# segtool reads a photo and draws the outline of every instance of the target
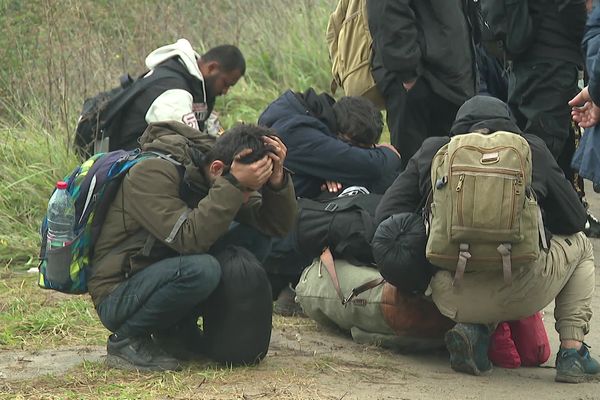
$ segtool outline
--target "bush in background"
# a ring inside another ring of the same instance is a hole
[[[153,49],[186,37],[199,52],[220,44],[229,43],[240,46],[247,60],[247,75],[224,97],[219,98],[216,107],[225,128],[239,121],[254,122],[267,104],[288,88],[302,90],[310,86],[320,91],[327,91],[330,80],[330,68],[324,34],[328,16],[335,6],[335,0],[236,0],[200,1],[178,0],[151,2],[136,0],[0,0],[0,122],[0,262],[15,265],[36,264],[39,225],[55,181],[67,175],[78,162],[70,150],[75,123],[84,98],[117,85],[119,76],[126,72],[137,75],[143,72],[145,56]]]

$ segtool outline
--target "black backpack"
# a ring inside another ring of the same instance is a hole
[[[95,153],[95,146],[97,141],[101,141],[110,136],[109,132],[116,118],[122,109],[132,101],[136,97],[137,91],[131,90],[136,82],[128,73],[119,78],[120,86],[88,98],[84,101],[81,113],[77,123],[74,144],[76,152],[83,158],[89,157]]]
[[[334,256],[342,258],[356,265],[366,265],[374,263],[370,243],[376,228],[374,219],[375,211],[383,195],[375,194],[357,194],[319,201],[302,198],[298,199],[299,212],[296,229],[299,250],[304,254],[312,258],[320,256],[326,247],[330,249]]]
[[[156,73],[146,77],[147,71],[134,80],[129,74],[121,75],[119,86],[86,99],[83,104],[82,111],[77,123],[74,143],[76,154],[85,159],[98,152],[102,145],[102,141],[120,133],[124,110],[145,90],[155,83],[156,79],[161,79],[167,76],[181,77],[174,72],[162,72],[159,77]],[[104,151],[109,151],[108,147]]]
[[[270,341],[272,324],[272,311],[273,305],[270,285],[266,272],[253,254],[245,248],[237,246],[228,246],[214,255],[221,266],[222,274],[220,283],[204,304],[203,323],[204,338],[207,354],[210,358],[221,363],[237,365],[244,364],[248,365],[257,363],[265,357],[268,351]]]

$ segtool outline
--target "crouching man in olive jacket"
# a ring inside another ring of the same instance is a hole
[[[215,250],[229,244],[244,246],[260,259],[266,257],[271,236],[284,236],[291,228],[297,211],[293,186],[283,167],[287,149],[271,130],[250,125],[240,125],[230,130],[216,140],[179,122],[165,122],[150,125],[140,140],[142,151],[158,152],[160,156],[141,161],[128,172],[108,211],[93,257],[93,271],[87,285],[101,321],[112,333],[107,342],[107,363],[113,367],[155,370],[179,369],[178,359],[162,345],[161,335],[189,355],[199,351],[202,334],[196,323],[203,304],[221,281],[221,266],[214,256]]]

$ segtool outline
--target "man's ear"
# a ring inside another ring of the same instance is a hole
[[[212,177],[216,178],[216,177],[224,175],[225,168],[226,166],[222,161],[218,160],[214,160],[209,166],[209,172]]]
[[[220,65],[218,61],[212,61],[204,62],[200,59],[199,65],[202,75],[206,77],[209,77],[214,75],[220,71]]]

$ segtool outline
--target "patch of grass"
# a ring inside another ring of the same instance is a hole
[[[255,399],[290,399],[307,400],[340,398],[328,394],[327,388],[319,388],[318,376],[304,377],[263,366],[257,367],[237,368],[232,370],[215,368],[199,372],[196,368],[192,367],[178,373],[140,373],[109,370],[99,363],[85,363],[81,366],[62,377],[46,377],[25,383],[15,382],[0,384],[0,399],[158,399],[238,399],[242,400]]]
[[[16,273],[5,270],[4,274],[0,275],[0,348],[25,348],[29,350],[53,348],[63,346],[77,346],[104,345],[108,332],[101,324],[91,301],[88,295],[66,295],[55,291],[42,289],[37,286],[37,275]],[[274,315],[273,322],[274,328],[282,330],[291,329],[300,329],[314,331],[318,329],[315,322],[307,318],[288,318]]]
[[[247,367],[226,368],[208,364],[193,364],[186,366],[183,371],[157,373],[113,370],[106,368],[101,362],[85,362],[61,376],[46,376],[27,381],[16,381],[0,382],[0,399],[154,399],[158,398],[177,399],[302,399],[337,398],[327,396],[327,388],[318,388],[319,373],[310,368],[310,364],[300,362],[296,364],[294,369],[285,368],[275,359],[269,359],[257,366]]]
[[[22,116],[21,123],[11,126],[0,121],[0,185],[0,262],[11,260],[13,267],[25,264],[22,269],[35,264],[36,253],[39,248],[39,227],[55,182],[65,176],[76,166],[77,162],[66,144],[66,135],[54,134],[40,126],[33,116]]]
[[[318,355],[311,352],[301,353],[285,348],[273,349],[265,361],[257,366],[229,368],[217,365],[209,361],[189,364],[181,372],[143,373],[108,369],[102,362],[86,361],[63,374],[49,375],[21,381],[7,381],[0,379],[0,399],[154,399],[158,398],[177,399],[308,399],[331,398],[326,386],[319,385],[320,375],[345,373],[346,369],[338,367],[346,364],[334,355]],[[72,296],[38,288],[36,276],[3,269],[0,274],[0,350],[6,352],[14,350],[32,352],[40,350],[54,350],[59,352],[63,349],[78,347],[96,348],[104,345],[108,332],[100,323],[88,296]],[[287,318],[274,316],[274,329],[284,332],[304,334],[318,330],[316,322],[305,318]]]
[[[7,274],[0,281],[0,344],[0,348],[22,348],[30,350],[63,346],[94,345],[104,345],[108,331],[100,323],[92,304],[88,296],[78,296],[64,295],[54,291],[41,289],[37,285],[37,274]]]

